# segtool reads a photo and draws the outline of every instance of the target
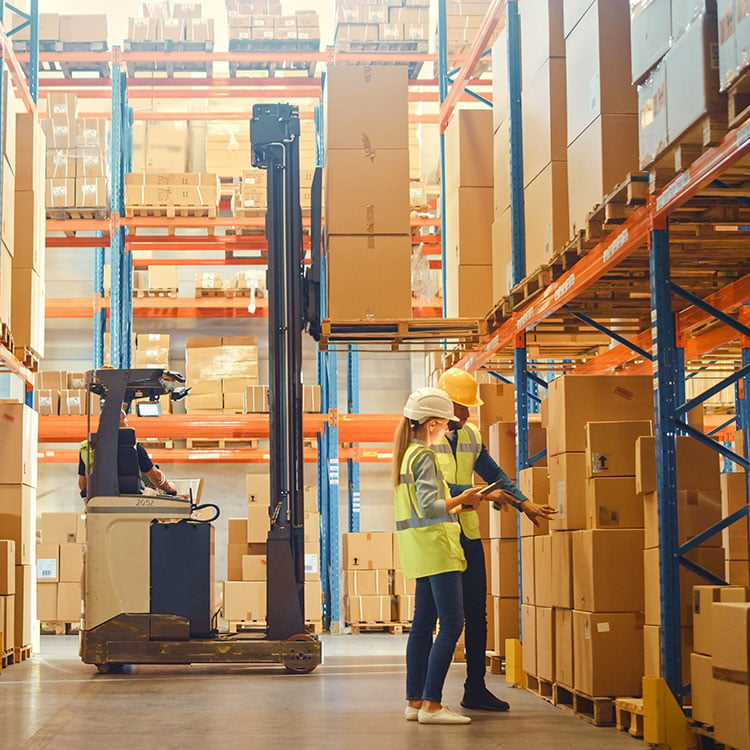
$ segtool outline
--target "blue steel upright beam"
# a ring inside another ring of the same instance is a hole
[[[507,0],[507,45],[509,88],[510,185],[512,244],[512,282],[514,286],[522,281],[526,275],[524,183],[521,90],[521,55],[520,20],[517,0]]]
[[[339,430],[335,416],[338,411],[338,380],[337,351],[325,352],[326,376],[329,414],[333,416],[325,427],[326,453],[327,464],[324,468],[323,480],[328,486],[328,502],[326,518],[327,550],[326,573],[328,581],[328,611],[330,632],[339,632],[341,623],[340,608],[341,591],[340,584],[340,573],[341,569],[339,535]]]
[[[516,478],[528,466],[529,448],[528,433],[529,429],[528,410],[528,390],[526,337],[525,332],[521,332],[516,337],[514,348],[514,385],[516,420]],[[521,607],[523,599],[520,512],[517,521],[517,535],[518,541],[517,560],[519,600],[519,634],[521,642],[523,642],[523,632],[521,624]]]
[[[106,326],[106,308],[100,304],[95,306],[93,317],[93,368],[100,369],[104,363],[104,334]],[[104,298],[104,272],[106,251],[104,247],[97,247],[94,251],[94,295],[100,300]],[[96,230],[95,237],[101,237],[103,232]]]
[[[682,684],[679,569],[678,556],[679,552],[678,525],[675,410],[677,406],[678,359],[674,316],[672,312],[671,298],[669,229],[652,229],[650,253],[650,284],[652,311],[652,335],[654,354],[655,438],[656,446],[656,479],[658,510],[661,621],[660,644],[663,677],[677,700],[681,702]]]
[[[446,235],[446,169],[445,160],[446,154],[444,133],[442,129],[439,135],[440,157],[440,206],[441,228],[441,262],[442,312],[443,318],[447,317],[447,279],[446,258],[447,254]],[[447,0],[438,0],[437,39],[438,77],[438,85],[439,101],[441,106],[448,94],[449,78],[447,46]]]
[[[348,532],[359,532],[360,528],[360,462],[350,457],[347,461],[348,481]],[[357,344],[347,346],[347,412],[351,414],[359,413],[360,409],[359,386],[359,355]]]
[[[123,335],[126,328],[125,293],[127,287],[125,261],[125,244],[124,229],[117,225],[111,233],[110,244],[110,362],[115,369],[129,366]],[[112,63],[112,110],[110,156],[110,209],[114,214],[124,215],[122,155],[123,124],[122,120],[125,80],[118,63]]]

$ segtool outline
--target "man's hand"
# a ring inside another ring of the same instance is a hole
[[[474,509],[478,508],[485,497],[479,493],[480,487],[471,487],[452,499],[455,512],[461,512],[461,510]],[[462,506],[472,506],[469,508],[462,508]]]
[[[558,509],[548,505],[541,505],[529,500],[526,500],[520,503],[520,508],[534,525],[539,526],[539,521],[536,519],[543,518],[549,520],[556,514],[559,512]]]
[[[514,508],[517,503],[517,501],[511,494],[504,490],[496,490],[483,496],[491,502],[496,510],[508,510],[508,508]]]

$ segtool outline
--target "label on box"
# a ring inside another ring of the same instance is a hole
[[[57,573],[57,558],[52,558],[46,559],[37,559],[37,580],[56,580],[58,576]]]
[[[584,623],[584,639],[586,640],[591,640],[590,624],[589,620],[585,618]]]
[[[317,574],[319,570],[318,561],[318,553],[305,553],[304,560],[304,570],[305,574]]]
[[[607,463],[608,459],[605,455],[596,453],[592,453],[592,472],[594,474],[608,471]]]
[[[597,632],[601,633],[610,632],[610,626],[609,622],[598,622],[596,628],[597,626]]]
[[[562,520],[566,518],[565,508],[566,492],[566,482],[564,481],[558,481],[557,486],[557,501],[558,513],[556,518]]]
[[[599,100],[599,75],[597,71],[591,78],[589,82],[589,114],[593,115],[597,113],[600,107]]]

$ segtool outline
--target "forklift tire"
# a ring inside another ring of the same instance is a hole
[[[312,666],[300,666],[293,664],[285,663],[284,666],[286,671],[291,674],[308,674],[314,671],[318,665],[316,664]],[[289,637],[286,641],[313,641],[315,640],[310,634],[305,633],[294,635]]]
[[[122,674],[124,670],[124,664],[120,663],[103,663],[101,664],[96,664],[98,674]]]

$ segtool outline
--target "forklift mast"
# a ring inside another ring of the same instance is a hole
[[[271,529],[268,534],[267,557],[267,638],[284,639],[304,632],[304,469],[302,447],[302,385],[301,381],[304,277],[299,172],[299,146],[300,124],[298,107],[286,104],[255,104],[253,109],[250,131],[253,166],[267,170],[267,205],[266,226],[268,269],[267,275],[269,335],[269,371]]]

